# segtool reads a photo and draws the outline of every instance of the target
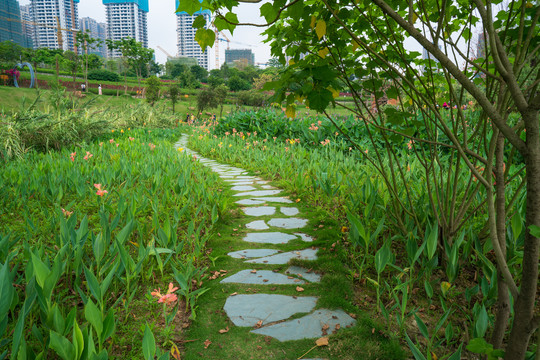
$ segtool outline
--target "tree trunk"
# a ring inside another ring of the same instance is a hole
[[[497,139],[495,154],[496,160],[495,168],[496,190],[496,216],[497,238],[504,257],[506,258],[506,212],[504,166],[504,136],[499,132]],[[510,313],[510,303],[508,286],[505,282],[501,272],[498,268],[497,274],[498,296],[498,300],[496,308],[496,316],[494,328],[491,339],[491,343],[496,350],[502,347]]]
[[[540,226],[540,142],[538,110],[529,110],[523,113],[523,119],[525,123],[527,152],[524,156],[526,167],[527,194],[526,199],[525,239],[524,244],[521,285],[519,295],[515,301],[514,310],[515,315],[506,352],[505,360],[524,360],[528,344],[538,326],[540,314],[535,316],[534,311],[538,282],[538,269],[540,250],[540,239],[533,236],[528,229],[532,225]]]

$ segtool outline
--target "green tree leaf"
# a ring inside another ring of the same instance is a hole
[[[66,338],[56,332],[51,330],[50,333],[50,342],[49,346],[64,360],[72,360],[76,358],[75,349],[72,343]]]
[[[205,50],[206,52],[207,47],[212,46],[213,46],[215,39],[215,34],[213,30],[207,29],[202,28],[197,30],[195,35],[195,39],[199,44],[204,53]]]
[[[316,22],[315,30],[319,40],[326,34],[326,23],[324,20],[320,19]]]
[[[193,15],[195,12],[200,10],[201,8],[201,3],[197,0],[179,0],[179,5],[176,11],[176,12],[180,12],[184,11],[188,13],[189,15]]]
[[[146,323],[143,339],[142,347],[145,360],[153,360],[156,352],[156,347],[154,335]]]
[[[197,29],[202,28],[206,25],[206,20],[203,15],[198,15],[193,22],[192,27]]]

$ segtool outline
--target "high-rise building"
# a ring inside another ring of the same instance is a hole
[[[0,0],[0,41],[12,41],[24,47],[24,37],[21,24],[21,17],[20,13],[19,4],[17,0]]]
[[[29,48],[33,48],[33,42],[35,34],[35,28],[33,24],[33,11],[31,5],[27,4],[28,5],[20,5],[20,9],[22,24],[22,30],[24,37],[24,45],[22,46]]]
[[[225,49],[225,63],[228,65],[233,65],[238,64],[241,66],[254,65],[255,63],[254,59],[254,55],[251,49]]]
[[[107,31],[107,38],[113,40],[120,40],[129,37],[134,39],[138,42],[142,43],[143,47],[148,47],[147,16],[149,9],[148,0],[103,0],[103,3],[106,7]],[[122,54],[116,51],[109,51],[109,57],[118,57]]]
[[[81,31],[89,33],[90,37],[101,40],[101,44],[92,45],[89,49],[89,53],[96,54],[102,57],[107,57],[107,47],[105,42],[106,38],[106,23],[98,23],[95,19],[88,17],[84,17],[79,20],[79,27]]]
[[[43,48],[56,49],[60,48],[60,41],[62,50],[68,50],[75,51],[75,36],[79,26],[78,15],[78,6],[79,0],[31,0],[31,4],[35,29],[34,34],[34,48]],[[61,42],[57,35],[57,29],[59,23],[61,30]]]
[[[177,12],[177,36],[178,56],[183,57],[195,58],[198,62],[198,65],[208,70],[209,68],[209,48],[208,46],[204,53],[195,38],[196,29],[192,27],[194,19],[201,15],[205,18],[206,22],[205,28],[210,27],[211,12],[208,10],[200,10],[191,15],[185,12]],[[179,5],[179,0],[176,0],[176,9]]]

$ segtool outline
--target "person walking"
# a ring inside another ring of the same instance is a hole
[[[102,88],[101,84],[99,84],[98,89],[98,95],[102,95]]]

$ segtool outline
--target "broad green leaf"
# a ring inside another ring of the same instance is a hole
[[[114,333],[116,324],[114,316],[114,313],[112,309],[110,309],[106,316],[104,321],[103,322],[103,331],[101,335],[101,340],[104,341],[108,339]]]
[[[145,360],[153,360],[156,352],[156,347],[154,335],[146,323],[143,339],[142,347]]]
[[[102,341],[101,336],[103,329],[103,323],[102,316],[101,312],[95,304],[89,299],[85,307],[85,317],[88,322],[93,326],[98,336]]]
[[[200,45],[203,52],[207,50],[207,47],[212,46],[213,46],[215,39],[215,34],[213,30],[207,29],[202,28],[197,30],[195,35],[195,39],[199,44]]]
[[[193,15],[195,12],[200,10],[201,8],[201,3],[197,0],[179,0],[179,5],[176,11],[176,12],[180,12],[184,11],[188,13],[189,15]]]
[[[325,89],[315,89],[309,93],[308,96],[309,107],[314,110],[321,112],[328,107],[328,106],[333,99],[332,94],[329,90]]]
[[[415,319],[421,334],[425,338],[429,340],[429,335],[427,327],[420,317],[418,317],[417,314],[414,314]]]
[[[76,358],[77,360],[81,358],[84,348],[84,342],[83,335],[76,321],[74,322],[73,331],[73,341],[75,349]]]
[[[464,344],[460,344],[460,345],[457,351],[452,354],[447,360],[459,360],[461,359],[462,345]]]
[[[487,330],[488,324],[488,317],[485,305],[482,305],[482,306],[477,316],[475,327],[477,337],[483,337],[485,334]]]
[[[50,273],[50,269],[33,253],[31,255],[32,259],[32,263],[34,271],[34,273],[37,282],[40,287],[43,288],[45,284],[45,282]]]
[[[49,346],[64,360],[72,360],[76,358],[75,353],[75,349],[72,343],[66,338],[55,332],[51,330],[50,333],[50,342]]]
[[[324,20],[320,19],[319,19],[315,27],[315,30],[319,40],[326,34],[326,23]]]
[[[13,287],[12,282],[8,261],[7,260],[0,270],[0,318],[2,319],[6,318],[10,308],[15,291]]]
[[[511,226],[514,238],[515,242],[519,237],[522,231],[523,226],[523,222],[521,217],[519,211],[516,211],[515,215],[512,217],[511,222]]]
[[[260,9],[260,15],[265,18],[266,22],[271,22],[275,19],[277,15],[277,11],[273,7],[271,2],[262,5]]]
[[[376,270],[378,274],[381,274],[384,270],[391,258],[391,251],[387,245],[386,244],[380,248],[375,255],[375,262]]]
[[[89,270],[85,265],[84,270],[85,275],[86,279],[86,282],[89,289],[92,294],[96,299],[100,303],[102,298],[101,289],[99,283],[96,277],[91,270]]]
[[[192,27],[197,29],[202,28],[206,25],[206,21],[203,15],[198,15],[193,22]]]
[[[493,350],[493,346],[487,342],[484,338],[473,338],[466,347],[466,349],[476,354],[487,354]]]
[[[405,333],[406,337],[406,341],[413,355],[416,360],[426,360],[425,356],[421,353],[417,346],[413,343],[407,333]]]
[[[540,228],[539,226],[531,225],[529,228],[531,235],[537,238],[540,238]]]
[[[435,253],[437,248],[438,234],[438,223],[435,221],[433,225],[430,227],[430,231],[428,231],[427,230],[425,239],[427,252],[428,259],[431,260],[433,257]]]

